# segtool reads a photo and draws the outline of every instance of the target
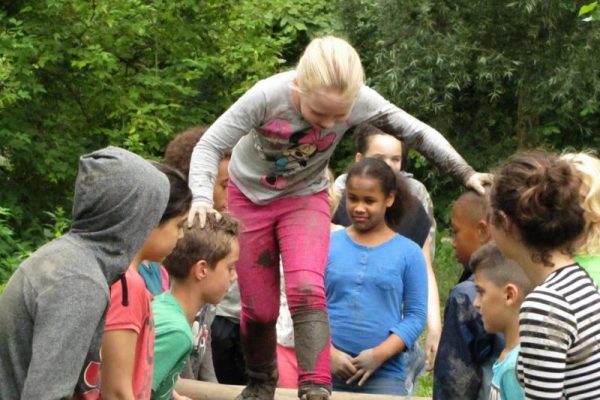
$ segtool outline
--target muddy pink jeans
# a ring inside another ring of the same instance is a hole
[[[295,340],[298,363],[299,384],[331,385],[329,348],[330,342],[324,283],[324,276],[329,247],[330,223],[330,212],[327,193],[323,192],[304,197],[278,199],[266,205],[255,205],[229,180],[228,210],[243,223],[240,238],[240,257],[236,266],[242,303],[241,324],[242,341],[248,370],[256,372],[270,372],[276,368],[276,340],[275,327],[279,310],[279,255],[282,261],[288,302],[294,325]]]

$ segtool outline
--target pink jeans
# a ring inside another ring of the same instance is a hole
[[[323,192],[299,198],[286,198],[275,200],[265,205],[255,205],[230,180],[228,192],[228,210],[243,223],[240,238],[240,257],[236,266],[242,303],[241,324],[242,341],[248,369],[255,372],[272,371],[276,369],[276,343],[275,326],[279,310],[280,289],[279,270],[279,256],[282,261],[288,302],[294,325],[298,363],[298,383],[312,383],[329,386],[331,382],[329,349],[330,343],[324,284],[324,274],[329,250],[330,212],[327,193]]]

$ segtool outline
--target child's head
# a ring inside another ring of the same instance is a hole
[[[515,262],[504,257],[496,245],[492,242],[483,246],[474,253],[470,262],[470,267],[474,271],[477,296],[473,305],[480,310],[485,330],[490,333],[504,332],[507,326],[518,320],[519,311],[522,301],[532,288],[531,283],[522,268]]]
[[[453,205],[451,213],[451,224],[453,236],[452,244],[454,249],[457,260],[467,269],[469,260],[475,251],[490,240],[490,235],[487,221],[488,211],[488,202],[486,197],[473,191],[467,191],[460,196]]]
[[[236,279],[235,264],[239,257],[239,248],[238,237],[240,228],[239,222],[227,213],[223,213],[218,221],[212,213],[208,215],[204,228],[200,228],[199,220],[196,218],[191,228],[184,224],[183,231],[183,237],[177,242],[177,246],[165,260],[163,264],[176,283],[181,283],[198,289],[204,303],[216,304],[220,302],[225,295],[231,283]]]
[[[164,163],[178,170],[187,178],[189,174],[191,156],[198,141],[209,127],[199,126],[190,128],[176,136],[168,144],[165,152]],[[213,194],[213,208],[219,211],[223,211],[227,209],[227,186],[229,178],[228,169],[231,153],[229,152],[224,154],[219,164],[218,174],[215,183]]]
[[[586,224],[583,235],[576,252],[583,255],[600,255],[600,159],[588,153],[570,153],[562,156],[561,158],[571,163],[582,181],[582,192],[584,196],[582,205]]]
[[[397,172],[401,170],[404,157],[404,148],[402,142],[397,139],[393,136],[386,133],[368,123],[363,123],[356,126],[353,136],[354,143],[356,151],[355,159],[357,162],[361,160],[365,157],[378,158],[386,162],[393,171]]]
[[[551,252],[558,251],[567,254],[572,254],[574,244],[583,231],[585,225],[584,214],[581,205],[581,182],[570,164],[554,155],[543,151],[533,151],[515,154],[497,171],[491,193],[491,234],[501,251],[510,258],[515,258],[522,250],[527,251],[532,262],[552,267]]]
[[[345,122],[349,114],[360,89],[364,83],[364,73],[360,59],[354,48],[346,40],[330,36],[315,39],[308,45],[299,61],[294,86],[300,97],[299,108],[304,119],[312,125],[324,129],[330,128],[337,123]]]
[[[157,169],[167,176],[170,186],[169,200],[158,225],[150,234],[140,251],[141,258],[147,260],[160,262],[174,249],[178,239],[182,236],[182,228],[191,204],[192,198],[192,194],[187,184],[187,181],[181,173],[173,168],[156,162],[151,162]]]
[[[347,177],[346,190],[347,211],[353,222],[354,228],[359,231],[368,231],[386,224],[390,227],[397,226],[405,210],[411,206],[414,199],[410,193],[403,177],[396,174],[384,161],[373,158],[366,158],[350,166]]]

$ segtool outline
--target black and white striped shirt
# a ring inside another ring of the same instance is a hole
[[[519,354],[517,366],[517,375],[528,399],[600,399],[600,293],[587,273],[577,263],[560,269],[548,276],[546,280],[526,297],[520,309],[520,332],[521,350]]]

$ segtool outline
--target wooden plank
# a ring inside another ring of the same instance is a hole
[[[233,400],[242,390],[243,386],[228,385],[184,379],[180,379],[175,387],[178,393],[189,397],[193,400]],[[431,400],[431,398],[382,395],[363,394],[340,392],[334,392],[330,400],[427,400]],[[284,389],[278,388],[274,400],[297,400],[297,389]]]

